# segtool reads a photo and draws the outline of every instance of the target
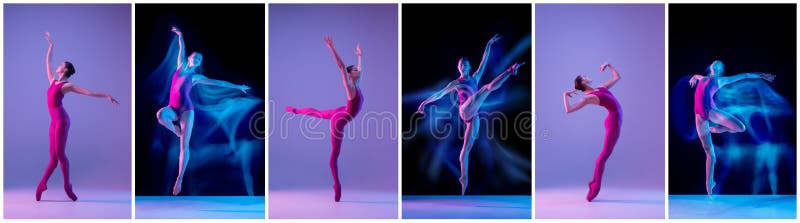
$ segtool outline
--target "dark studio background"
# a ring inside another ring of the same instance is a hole
[[[694,74],[706,75],[705,68],[715,60],[722,60],[725,64],[725,76],[748,72],[764,72],[776,75],[774,82],[769,84],[776,92],[787,99],[792,108],[796,108],[796,6],[792,4],[669,4],[669,86],[670,90],[669,143],[669,194],[705,194],[705,154],[698,138],[689,142],[682,138],[678,126],[690,125],[694,128],[694,114],[692,110],[694,89],[690,88],[689,97],[685,98],[685,108],[671,104],[677,100],[673,96],[676,84],[689,84],[678,82],[687,75]],[[753,150],[745,150],[741,162],[733,163],[725,159],[726,143],[719,134],[711,134],[717,151],[716,179],[718,183],[717,189],[719,194],[753,194],[754,169]],[[795,115],[770,118],[775,132],[769,139],[787,142],[789,149],[780,152],[777,169],[779,194],[795,194],[796,171],[796,142]],[[752,146],[749,133],[745,132],[734,135],[745,141],[744,146]],[[755,193],[762,194],[770,193],[767,178],[764,176],[761,189]],[[677,112],[687,116],[677,118],[675,109],[687,109]],[[750,132],[756,127],[747,126]],[[754,124],[764,120],[753,120]]]
[[[136,195],[168,195],[171,191],[177,171],[177,151],[168,151],[158,148],[150,148],[153,137],[160,137],[177,142],[178,138],[157,123],[155,114],[158,109],[166,105],[156,101],[147,93],[154,90],[148,88],[145,82],[147,78],[156,68],[164,58],[174,34],[170,30],[171,25],[176,25],[183,32],[187,57],[193,50],[203,53],[203,72],[207,77],[250,86],[250,95],[263,99],[265,87],[264,61],[265,41],[264,23],[265,13],[264,4],[136,4],[135,28],[136,52],[136,121],[135,125],[136,141]],[[191,150],[192,153],[184,179],[182,195],[247,195],[244,185],[239,164],[231,161],[236,156],[235,152],[211,151],[220,154],[201,161],[201,150],[222,149],[218,146],[211,148],[203,147],[208,144],[227,145],[227,138],[218,130],[208,138],[196,137],[199,128],[210,125],[208,116],[196,111]],[[263,196],[265,183],[264,150],[256,149],[252,156],[251,170],[255,195]],[[263,149],[263,135],[255,137],[250,134],[248,123],[241,123],[236,140],[256,140],[260,137]],[[251,111],[241,111],[248,112],[248,117],[259,114],[263,117],[263,103]],[[263,118],[257,127],[264,130]]]
[[[501,104],[482,107],[481,112],[499,111],[508,117],[508,125],[482,122],[478,138],[470,154],[468,194],[488,195],[493,194],[530,195],[531,115],[531,59],[530,43],[532,10],[530,4],[402,4],[402,33],[402,92],[403,98],[401,123],[403,131],[402,154],[402,195],[454,195],[460,193],[458,159],[463,141],[464,125],[458,117],[457,100],[454,93],[428,105],[427,112],[431,114],[434,104],[441,111],[450,111],[453,117],[443,122],[457,123],[457,131],[450,131],[445,140],[436,139],[431,131],[420,127],[419,115],[413,115],[419,104],[434,91],[443,88],[447,82],[458,79],[457,61],[464,56],[470,60],[473,72],[477,69],[487,42],[495,33],[500,34],[503,38],[496,42],[478,87],[488,83],[515,61],[525,61],[526,65],[519,69],[519,75],[509,77],[500,90],[491,93],[486,103],[503,100]],[[502,64],[501,59],[509,54],[519,42],[525,46],[518,56],[513,58],[506,64]],[[508,139],[495,138],[482,145],[480,140],[485,140],[488,131],[493,131],[496,137],[502,130],[508,133]],[[432,175],[431,162],[442,162],[441,166]],[[515,129],[523,128],[528,132],[515,133]],[[445,148],[431,148],[441,144],[446,143]],[[517,121],[523,116],[529,121]],[[504,153],[499,147],[505,148],[509,153]],[[438,152],[440,156],[438,161],[434,157]],[[408,131],[417,131],[412,136]]]

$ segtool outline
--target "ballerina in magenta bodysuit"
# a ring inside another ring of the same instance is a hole
[[[689,80],[690,86],[696,87],[694,97],[694,109],[696,128],[699,137],[706,154],[706,185],[707,193],[710,198],[713,194],[713,190],[716,184],[714,180],[714,168],[716,160],[715,150],[710,133],[723,133],[727,132],[734,133],[743,132],[746,128],[743,122],[734,116],[716,107],[713,98],[719,88],[729,84],[743,79],[752,78],[760,78],[770,82],[774,80],[775,75],[763,73],[747,73],[730,76],[723,76],[724,72],[724,65],[720,60],[716,60],[707,68],[708,76],[696,74]]]
[[[459,181],[461,185],[461,195],[465,194],[468,184],[468,168],[469,154],[478,135],[480,122],[478,119],[478,113],[481,107],[491,92],[498,90],[507,79],[512,75],[516,75],[519,69],[525,62],[516,63],[507,68],[504,72],[495,77],[491,82],[479,88],[477,87],[484,72],[486,63],[490,53],[492,45],[501,38],[499,35],[494,35],[487,43],[482,60],[478,68],[474,73],[470,73],[471,69],[470,62],[465,58],[461,58],[458,62],[459,78],[450,82],[445,88],[436,92],[420,104],[416,113],[421,114],[425,114],[425,106],[440,99],[451,92],[456,91],[459,98],[459,115],[461,119],[466,125],[464,139],[459,157],[460,163],[460,174]]]
[[[332,53],[341,72],[343,83],[348,99],[346,105],[337,108],[326,110],[318,110],[314,108],[296,108],[289,106],[286,107],[286,111],[292,113],[306,115],[318,118],[330,120],[332,150],[329,160],[329,164],[333,178],[334,183],[333,188],[335,193],[334,200],[339,203],[341,196],[341,186],[338,174],[338,157],[340,153],[342,141],[344,134],[344,128],[360,111],[363,101],[363,96],[360,89],[360,79],[362,70],[361,59],[362,54],[360,44],[356,48],[355,52],[358,58],[358,64],[356,68],[352,65],[345,67],[345,65],[334,48],[332,38],[330,37],[325,37],[326,44]]]
[[[193,52],[187,59],[185,56],[185,50],[182,34],[175,26],[170,30],[178,36],[179,51],[177,61],[177,68],[173,74],[169,94],[169,105],[159,109],[156,115],[160,124],[174,133],[180,140],[180,148],[179,155],[178,172],[172,193],[173,195],[177,195],[181,192],[183,178],[189,159],[190,151],[189,147],[194,121],[194,107],[190,97],[190,93],[194,84],[202,84],[237,89],[246,93],[249,87],[244,85],[237,85],[225,81],[210,79],[201,74],[197,73],[202,61],[202,55],[198,52]]]
[[[66,93],[72,92],[88,96],[108,99],[113,104],[119,105],[113,97],[104,93],[90,91],[79,87],[67,80],[75,73],[75,69],[72,63],[66,61],[57,67],[56,72],[58,75],[58,80],[53,74],[51,67],[52,50],[54,45],[49,32],[45,34],[49,46],[46,58],[46,68],[48,77],[48,81],[50,85],[47,92],[48,108],[51,118],[51,122],[49,131],[50,153],[50,160],[44,174],[39,183],[36,192],[36,201],[40,201],[42,193],[47,189],[46,183],[60,162],[64,182],[64,189],[69,198],[74,202],[78,199],[72,189],[69,174],[69,162],[65,154],[66,144],[70,122],[69,116],[63,106],[62,101]]]
[[[600,72],[609,68],[613,75],[612,79],[602,84],[596,88],[590,87],[591,79],[585,76],[577,76],[575,80],[575,89],[564,93],[563,99],[566,112],[570,113],[578,110],[589,104],[593,104],[601,106],[607,109],[608,113],[604,123],[606,131],[604,141],[603,148],[600,154],[596,159],[595,168],[592,181],[589,184],[589,190],[586,196],[586,200],[590,202],[598,195],[601,187],[603,173],[606,161],[610,156],[619,137],[622,123],[622,110],[620,105],[612,93],[608,90],[620,79],[620,75],[614,67],[607,63],[600,66]],[[579,91],[583,91],[587,95],[580,99],[577,103],[570,105],[568,99]]]

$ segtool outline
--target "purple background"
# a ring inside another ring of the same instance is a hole
[[[55,66],[66,60],[73,62],[77,71],[70,81],[81,87],[110,94],[120,102],[120,106],[113,106],[105,99],[93,98],[73,93],[68,94],[63,102],[72,121],[66,151],[70,163],[72,183],[78,195],[90,188],[104,188],[130,191],[131,181],[131,16],[130,4],[101,4],[87,5],[77,4],[55,5],[7,4],[4,8],[4,130],[4,184],[6,189],[17,188],[30,188],[32,199],[34,190],[44,171],[49,158],[48,130],[50,119],[46,102],[47,78],[44,63],[48,45],[44,37],[45,30],[51,32],[54,43],[52,63],[55,72]],[[61,193],[62,178],[59,166],[50,179],[49,184],[51,196]]]
[[[591,180],[596,157],[601,152],[604,134],[603,122],[608,112],[604,108],[592,105],[569,115],[565,114],[562,99],[563,92],[573,89],[575,76],[580,74],[589,75],[593,80],[593,87],[612,78],[610,71],[599,73],[599,66],[606,61],[613,64],[623,77],[611,90],[622,106],[623,114],[622,133],[605,170],[604,185],[651,188],[664,188],[664,4],[639,4],[635,5],[609,4],[573,4],[567,5],[537,4],[536,9],[536,69],[535,108],[536,125],[536,187],[541,188],[584,185]],[[572,98],[571,103],[577,101],[576,97],[584,97],[581,93]]]
[[[330,35],[339,54],[346,65],[355,65],[357,61],[354,52],[357,43],[361,43],[363,50],[363,72],[360,86],[364,95],[364,101],[362,109],[356,118],[348,124],[339,160],[339,173],[345,195],[349,189],[376,190],[397,193],[398,156],[397,151],[398,69],[397,4],[311,4],[307,5],[273,4],[269,6],[269,127],[269,190],[290,189],[331,188],[332,180],[328,164],[330,150],[329,121],[305,118],[295,116],[287,121],[280,121],[285,114],[284,106],[307,107],[330,109],[345,105],[347,100],[340,73],[332,55],[326,47],[322,37]],[[378,118],[385,119],[378,129],[374,122]],[[372,117],[373,123],[367,126],[367,117]],[[386,113],[379,115],[368,113]]]

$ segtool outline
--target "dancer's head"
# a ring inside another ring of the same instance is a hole
[[[712,77],[717,76],[722,76],[724,73],[724,66],[723,62],[719,60],[716,60],[712,62],[712,63],[707,69],[707,71],[708,75]]]
[[[580,75],[579,75],[575,78],[574,83],[575,87],[574,88],[581,91],[585,91],[588,89],[590,89],[591,80],[588,76]]]
[[[471,67],[470,61],[466,58],[463,57],[459,59],[458,64],[458,69],[462,76],[466,76],[470,73]]]
[[[345,68],[349,76],[353,82],[357,82],[360,79],[361,71],[353,65],[351,65]]]
[[[68,78],[72,76],[75,72],[75,70],[74,66],[71,62],[67,61],[66,61],[57,67],[56,72],[59,76]]]
[[[203,59],[203,55],[199,52],[193,52],[188,58],[188,68],[193,68],[197,67],[201,65]]]

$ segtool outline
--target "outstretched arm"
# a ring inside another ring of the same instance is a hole
[[[344,87],[345,87],[349,96],[349,93],[353,84],[347,76],[346,68],[345,65],[336,51],[333,45],[333,42],[331,37],[326,35],[325,39],[326,45],[332,53],[337,64],[341,72]]]
[[[440,99],[449,93],[455,90],[458,86],[458,82],[454,81],[452,81],[444,88],[436,92],[421,103],[418,108],[417,113],[424,114],[424,110],[426,105],[430,103],[434,102]]]
[[[606,63],[602,65],[601,64],[600,70],[601,72],[605,70],[607,67],[612,73],[612,79],[600,85],[601,87],[610,88],[616,84],[620,79],[621,78],[618,72],[617,71],[611,64]]]
[[[577,90],[572,90],[570,91],[564,92],[563,99],[564,106],[565,108],[565,112],[568,114],[573,112],[579,110],[584,107],[588,104],[597,103],[597,99],[598,100],[596,96],[587,96],[580,99],[577,103],[573,104],[569,104],[568,98],[571,98],[573,94],[577,94]]]
[[[745,79],[751,79],[760,78],[770,82],[774,81],[775,75],[770,74],[766,73],[741,73],[743,74],[739,74],[731,76],[726,76],[718,78],[718,87],[722,87],[728,84],[736,82]]]
[[[46,69],[48,77],[48,83],[52,83],[55,78],[53,74],[52,68],[51,65],[52,52],[53,48],[54,45],[49,32],[46,32],[45,35],[47,42],[48,40],[49,45],[46,57],[45,66],[46,64]]]
[[[107,94],[100,92],[93,92],[86,89],[81,88],[76,85],[72,83],[68,83],[70,84],[66,84],[64,88],[69,92],[70,91],[80,94],[93,97],[102,98],[108,99],[112,104],[118,105],[119,103],[118,101],[111,96]]]
[[[206,76],[197,74],[198,75],[193,75],[192,79],[192,83],[193,85],[197,84],[201,84],[221,87],[230,88],[241,90],[241,91],[246,93],[246,91],[250,89],[250,87],[245,85],[239,85],[235,84],[225,81],[207,78]]]
[[[178,44],[179,48],[177,58],[177,70],[179,70],[183,67],[186,62],[185,49],[184,44],[184,40],[182,34],[182,33],[177,27],[173,26],[171,29],[172,33],[173,32],[177,35],[178,39]]]
[[[491,52],[491,48],[495,42],[502,38],[498,35],[500,34],[495,34],[488,42],[485,48],[484,55],[483,53],[482,59],[478,67],[473,75],[473,77],[477,78],[477,80],[480,80],[485,70],[485,66],[489,57]]]

